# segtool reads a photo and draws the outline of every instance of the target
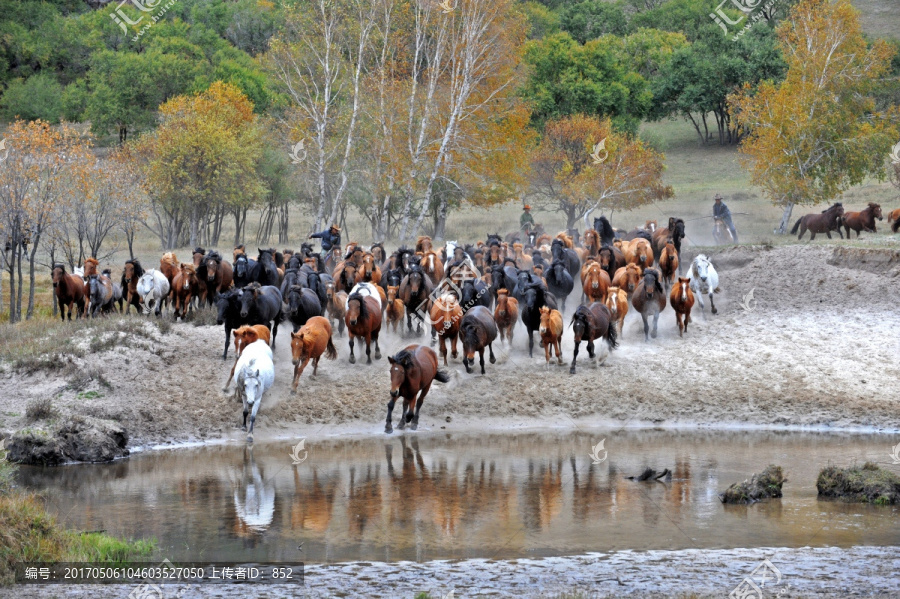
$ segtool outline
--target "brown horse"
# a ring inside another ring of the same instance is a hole
[[[560,345],[562,338],[564,327],[561,313],[557,310],[545,306],[540,309],[541,315],[539,333],[543,345],[545,350],[545,358],[548,367],[554,350],[555,350],[558,362],[561,366],[563,362]]]
[[[346,304],[348,295],[346,291],[336,289],[334,282],[326,282],[326,293],[327,301],[326,310],[330,319],[335,319],[338,323],[338,333],[341,337],[345,326],[344,320],[346,313]]]
[[[517,267],[521,269],[529,270],[533,268],[533,258],[524,253],[524,246],[520,243],[514,243],[513,246],[514,257]]]
[[[408,346],[393,356],[389,356],[391,382],[390,399],[387,409],[385,432],[390,434],[393,430],[391,421],[393,408],[398,397],[403,397],[403,409],[398,427],[401,431],[409,422],[411,430],[417,429],[421,406],[434,380],[443,383],[449,382],[450,378],[448,373],[439,370],[437,356],[433,350],[425,346],[414,344]]]
[[[643,277],[631,299],[633,307],[641,314],[644,327],[645,341],[649,341],[650,336],[655,339],[657,335],[657,326],[659,314],[666,306],[666,297],[661,282],[661,274],[656,268],[648,268],[643,273]],[[647,319],[653,317],[652,332]]]
[[[585,251],[585,259],[589,257],[593,258],[597,258],[601,247],[601,241],[599,233],[592,229],[587,229],[583,235],[583,244]]]
[[[825,233],[828,239],[831,239],[831,231],[836,231],[843,240],[843,234],[841,231],[841,223],[844,212],[843,205],[839,202],[818,214],[807,214],[797,220],[794,226],[791,230],[791,234],[797,233],[799,228],[798,240],[800,240],[808,229],[810,233],[810,240],[814,240],[817,233]]]
[[[63,264],[56,264],[52,271],[52,279],[57,301],[60,311],[60,317],[64,322],[66,319],[66,312],[68,309],[68,320],[72,320],[73,309],[77,309],[76,314],[76,318],[82,318],[85,308],[85,285],[83,280],[79,277],[75,275],[66,273],[65,268]]]
[[[313,377],[317,376],[317,369],[320,358],[324,354],[327,359],[332,360],[336,359],[337,352],[332,340],[332,329],[328,319],[320,316],[313,316],[298,331],[291,334],[291,342],[292,362],[294,366],[294,374],[292,384],[292,393],[296,393],[300,376],[311,359],[313,362]]]
[[[869,202],[866,208],[858,212],[845,212],[841,219],[848,239],[850,238],[849,233],[851,229],[857,232],[857,239],[862,231],[877,233],[875,219],[883,220],[882,211],[880,205],[873,202]]]
[[[612,319],[617,322],[618,327],[618,335],[621,336],[625,317],[628,311],[628,297],[625,291],[615,286],[610,287],[607,297],[606,305],[610,312]]]
[[[690,278],[679,277],[677,282],[673,285],[670,296],[670,303],[675,311],[677,323],[679,330],[679,335],[682,336],[691,320],[690,314],[694,303],[694,295],[690,288]]]
[[[513,340],[515,326],[518,319],[518,300],[513,297],[509,297],[509,291],[506,289],[497,289],[496,306],[494,312],[494,318],[498,328],[501,341],[505,340],[507,344],[511,345]]]
[[[590,360],[595,361],[594,340],[599,339],[605,339],[607,343],[607,350],[601,358],[600,363],[604,361],[611,350],[617,348],[617,333],[616,326],[607,307],[603,303],[595,302],[588,305],[580,305],[573,316],[571,323],[573,329],[575,346],[573,354],[573,358],[570,368],[570,374],[575,374],[577,357],[581,340],[587,341],[587,348]]]
[[[611,280],[619,268],[626,266],[626,263],[624,255],[619,248],[610,246],[602,247],[598,252],[598,261],[603,269],[609,276]]]
[[[654,261],[654,254],[651,244],[645,239],[639,237],[627,242],[623,242],[623,251],[626,260],[626,264],[631,263],[639,265],[643,269],[647,268],[652,266]]]
[[[420,260],[420,265],[424,273],[431,281],[433,285],[437,285],[444,277],[444,267],[437,253],[431,250],[424,252]]]
[[[132,304],[139,313],[141,310],[141,299],[137,291],[137,286],[138,282],[143,275],[144,271],[138,259],[127,260],[124,267],[121,281],[121,285],[126,305],[126,314],[130,313]]]
[[[457,347],[459,329],[463,315],[463,311],[456,296],[451,293],[446,293],[432,303],[429,314],[433,329],[439,339],[440,354],[446,367],[447,363],[447,349],[446,342],[449,338],[453,358],[456,359],[458,354]]]
[[[239,359],[244,349],[250,344],[258,340],[263,340],[266,344],[270,344],[270,329],[265,325],[244,325],[232,331],[234,339],[235,360],[223,391],[227,391],[230,384],[233,379],[235,369]]]
[[[364,296],[359,293],[354,293],[348,297],[345,319],[349,336],[350,356],[349,360],[352,365],[356,360],[354,353],[354,341],[356,337],[365,338],[367,360],[366,364],[372,364],[371,347],[373,340],[375,347],[375,359],[381,359],[381,354],[378,339],[382,323],[382,312],[378,300],[370,296]]]
[[[900,229],[900,208],[895,209],[889,213],[887,219],[888,223],[891,227],[891,231],[895,233]]]
[[[611,282],[607,273],[596,263],[592,263],[585,272],[583,276],[583,293],[588,302],[605,302],[609,287]]]
[[[173,281],[175,277],[180,271],[180,264],[174,252],[164,253],[160,261],[160,270],[167,279],[170,286],[170,294],[171,296],[174,289]]]
[[[667,227],[655,229],[652,234],[652,242],[654,255],[658,260],[670,237],[671,238],[677,252],[681,256],[681,241],[685,236],[685,223],[683,219],[670,216]]]
[[[229,262],[225,261],[219,253],[215,251],[210,251],[205,257],[204,261],[206,266],[206,283],[209,302],[214,302],[219,294],[224,293],[231,288],[233,281],[233,271],[232,266]]]
[[[679,267],[679,262],[678,253],[670,237],[665,247],[662,252],[659,262],[659,267],[662,273],[666,290],[670,289],[673,283]]]
[[[479,352],[480,358],[481,374],[485,375],[484,360],[484,348],[488,347],[490,363],[494,364],[496,360],[492,350],[492,344],[498,336],[498,329],[489,310],[483,306],[475,306],[467,311],[460,325],[460,336],[463,341],[463,363],[468,374],[473,373],[474,356],[475,352]]]
[[[642,269],[637,264],[630,264],[617,270],[611,284],[625,291],[629,300],[630,300],[641,279]]]
[[[429,236],[418,236],[415,247],[415,253],[419,253],[424,254],[428,252],[433,251],[433,247],[432,240]]]
[[[356,272],[356,283],[363,282],[369,282],[379,286],[382,275],[381,269],[376,262],[373,254],[367,252],[362,255],[360,265]]]
[[[172,294],[174,298],[174,314],[176,321],[179,317],[183,319],[188,311],[192,311],[191,299],[196,295],[198,288],[197,279],[193,264],[182,263],[179,272],[174,276]]]
[[[338,264],[335,268],[332,275],[335,282],[338,288],[348,293],[350,292],[357,281],[357,265],[354,261],[345,260]]]
[[[192,260],[197,280],[197,284],[195,297],[197,298],[199,306],[202,306],[208,302],[207,280],[205,275],[206,269],[204,258],[206,254],[206,250],[201,247],[196,247],[192,254]]]
[[[389,285],[386,293],[387,305],[385,315],[387,320],[388,326],[392,327],[393,332],[396,333],[399,325],[402,333],[402,322],[404,314],[404,303],[398,298],[399,286],[393,286]]]

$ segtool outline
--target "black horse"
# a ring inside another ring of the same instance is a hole
[[[268,326],[272,332],[272,347],[274,347],[279,322],[283,319],[282,306],[282,297],[279,289],[274,286],[262,286],[258,283],[252,283],[239,291],[239,295],[241,308],[240,313],[241,318],[246,319],[248,324],[253,325],[262,324]]]
[[[298,272],[297,284],[304,288],[308,289],[315,293],[323,310],[320,315],[324,316],[325,308],[327,304],[327,284],[334,281],[331,276],[326,274],[317,272],[305,264]]]
[[[273,249],[258,249],[259,253],[258,255],[256,268],[253,272],[253,281],[257,282],[262,286],[278,286],[279,278],[277,267],[274,257],[275,253]]]
[[[490,292],[494,302],[496,302],[497,296],[497,292],[501,289],[505,289],[509,294],[513,298],[517,280],[516,277],[517,272],[514,266],[505,267],[498,264],[491,267],[491,281]],[[510,268],[511,272],[507,275],[506,268]]]
[[[579,257],[575,251],[566,247],[562,240],[558,239],[554,239],[551,245],[551,254],[554,261],[560,260],[564,262],[566,269],[574,280],[576,277],[580,277],[580,269],[581,265]]]
[[[549,271],[545,271],[545,277],[549,290],[555,298],[560,298],[563,313],[565,313],[566,300],[568,296],[574,288],[574,279],[568,271],[565,262],[561,260],[554,260]]]
[[[463,287],[461,291],[460,305],[464,314],[476,306],[483,306],[489,309],[491,308],[492,299],[487,286],[481,279],[468,279],[463,282]]]
[[[233,273],[234,271],[233,281],[235,288],[242,288],[255,281],[255,275],[258,265],[256,261],[248,258],[245,254],[239,254],[235,259]]]
[[[288,308],[287,315],[293,326],[293,332],[297,332],[301,327],[305,325],[310,318],[322,315],[322,305],[317,295],[311,289],[302,287],[298,285],[294,285],[289,289],[287,299]]]
[[[575,374],[577,358],[581,341],[586,341],[589,357],[592,361],[595,359],[594,340],[605,338],[610,351],[618,346],[616,322],[611,316],[608,308],[600,302],[594,302],[588,306],[580,305],[574,314],[571,323],[574,335],[574,349],[572,362],[570,368],[570,374]]]
[[[532,283],[524,291],[524,296],[522,301],[520,301],[520,313],[521,319],[527,330],[529,345],[529,357],[533,357],[533,347],[534,343],[533,332],[540,328],[540,308],[547,306],[553,309],[558,309],[556,299],[541,283]]]
[[[412,318],[415,314],[417,321],[417,334],[421,334],[422,330],[423,316],[419,310],[424,308],[427,313],[428,306],[427,302],[431,296],[433,288],[430,278],[426,276],[419,264],[413,264],[410,268],[410,272],[402,280],[398,291],[399,297],[404,304],[407,318],[408,332],[412,332]]]
[[[241,306],[240,295],[241,291],[237,289],[233,289],[218,295],[216,299],[217,313],[216,325],[224,325],[225,331],[225,348],[223,354],[223,360],[227,359],[229,344],[231,340],[232,330],[249,323],[248,320],[241,316]]]
[[[593,223],[593,229],[600,235],[601,247],[606,246],[612,246],[616,236],[613,228],[608,219],[605,216],[595,217]]]

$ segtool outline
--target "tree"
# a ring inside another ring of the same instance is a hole
[[[51,74],[42,72],[25,80],[15,80],[11,82],[0,100],[0,114],[7,120],[18,118],[25,120],[34,120],[41,119],[54,124],[58,123],[63,110],[61,99],[63,88]]]
[[[633,137],[615,130],[610,119],[601,120],[583,115],[577,115],[549,122],[533,159],[533,191],[539,199],[535,202],[565,215],[568,229],[592,209],[629,210],[654,201],[666,199],[674,195],[671,187],[663,185],[664,156]],[[601,142],[605,145],[594,155],[594,147]]]
[[[873,93],[880,85],[879,80],[889,71],[893,50],[881,40],[868,45],[862,33],[857,13],[848,0],[802,0],[778,29],[779,44],[788,67],[785,80],[778,84],[764,81],[754,93],[749,85],[729,100],[738,123],[750,131],[740,149],[750,170],[752,182],[763,189],[772,202],[785,208],[779,231],[786,232],[794,204],[809,205],[831,200],[869,175],[883,176],[884,156],[898,132],[890,117],[896,117],[896,107],[888,114],[876,114]]]
[[[53,129],[44,121],[25,122],[18,119],[6,132],[7,156],[0,164],[0,234],[5,241],[3,261],[9,275],[10,289],[9,322],[18,322],[22,317],[23,283],[23,262],[27,259],[29,268],[29,297],[25,319],[33,317],[36,256],[44,236],[62,215],[75,183],[87,174],[83,167],[89,161],[89,144],[79,133],[66,124]]]
[[[610,117],[619,130],[635,133],[641,120],[651,108],[652,96],[647,81],[637,73],[629,69],[626,62],[617,54],[615,46],[608,45],[602,40],[596,40],[580,45],[566,33],[559,33],[538,41],[527,42],[524,61],[532,67],[530,75],[523,87],[522,94],[533,107],[532,119],[538,127],[548,120],[576,114]]]
[[[145,168],[147,191],[150,197],[155,223],[148,225],[159,238],[164,248],[175,247],[185,241],[193,247],[201,243],[201,236],[212,245],[217,244],[221,220],[227,214],[233,215],[236,223],[235,245],[240,242],[248,208],[262,198],[266,191],[257,171],[262,155],[261,133],[251,103],[235,86],[217,81],[205,92],[192,96],[179,96],[160,106],[161,123],[155,131],[139,138],[134,152],[134,156],[146,156]]]
[[[625,15],[621,7],[602,0],[586,0],[566,7],[561,10],[560,21],[561,28],[568,33],[577,41],[582,44],[607,34],[620,36],[625,34],[628,27]]]

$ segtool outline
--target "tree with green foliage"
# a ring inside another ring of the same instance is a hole
[[[529,31],[528,35],[529,39],[542,39],[547,36],[559,32],[560,28],[560,19],[558,14],[550,10],[544,5],[533,0],[529,0],[518,5],[519,10],[526,16],[529,26]]]
[[[63,113],[62,95],[63,88],[53,75],[43,71],[25,80],[12,80],[0,99],[0,116],[6,120],[14,120],[18,118],[25,120],[35,120],[40,119],[53,124],[58,124]]]
[[[540,127],[548,120],[576,114],[610,117],[617,130],[635,133],[641,120],[649,113],[653,100],[648,83],[642,76],[632,70],[614,48],[599,39],[581,45],[566,33],[559,33],[541,40],[528,42],[525,49],[525,62],[532,67],[529,77],[523,86],[521,93],[532,106],[532,119]]]
[[[586,0],[567,6],[560,11],[560,24],[562,29],[570,34],[574,39],[583,44],[589,41],[608,34],[619,36],[624,35],[628,28],[627,19],[621,7],[603,0]]]

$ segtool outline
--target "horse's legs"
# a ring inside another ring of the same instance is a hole
[[[406,310],[408,332],[411,333],[412,331],[412,313],[408,306],[407,305]]]
[[[563,360],[561,353],[561,342],[562,334],[554,340],[555,352],[556,350],[557,363],[562,366]]]
[[[300,376],[307,365],[309,361],[308,357],[300,364],[296,365],[294,371],[294,375],[292,383],[292,393],[296,393]],[[314,366],[314,373],[317,366],[317,362]]]
[[[679,331],[679,336],[683,338],[683,334],[684,326],[682,322],[682,317],[683,317],[682,313],[676,310],[676,321]]]
[[[713,293],[715,292],[712,290],[710,290],[709,295],[709,297],[711,305],[711,311],[713,315],[717,314],[717,310],[714,304]]]
[[[437,339],[437,333],[433,326],[432,328],[431,337],[431,346],[435,346]]]
[[[657,328],[659,316],[660,313],[658,311],[654,314],[653,321],[653,327],[651,332],[651,336],[654,340],[657,336]]]
[[[439,351],[440,355],[443,359],[444,366],[448,365],[447,359],[447,355],[446,338],[442,335],[439,337],[440,341]]]
[[[255,402],[250,415],[250,426],[247,438],[248,442],[252,442],[253,430],[257,413],[259,409],[261,402],[261,396]]]
[[[507,330],[506,335],[507,339],[507,343],[510,347],[512,346],[514,331],[516,322],[514,318]]]
[[[374,356],[376,360],[381,359],[381,355],[379,343],[379,337],[380,331],[373,334],[374,341],[375,345],[375,352]]]
[[[223,355],[223,361],[227,359],[229,343],[232,331],[232,328],[226,324],[225,329],[225,349]]]
[[[279,319],[276,315],[272,329],[272,336],[271,347],[275,349],[275,342],[277,335],[277,331],[279,323]]]
[[[415,412],[412,417],[411,426],[411,430],[417,430],[418,423],[420,410],[423,403],[425,397],[430,389],[431,383],[427,384],[429,385],[424,386],[419,395],[415,405]]]
[[[348,331],[350,353],[349,362],[354,365],[356,361],[354,353],[354,335]]]
[[[319,361],[321,357],[321,356],[314,358],[313,363],[313,368],[314,368],[313,372],[311,376],[314,378],[317,377],[317,369]]]
[[[552,355],[552,344],[545,344],[544,348],[545,352],[545,358],[547,366],[549,366],[550,359]]]
[[[590,359],[593,363],[596,359],[594,341],[590,338],[587,343],[587,350]]]
[[[831,231],[827,231],[825,232],[828,239],[832,239],[830,232]],[[842,240],[843,238],[843,234],[838,231],[841,235]]]
[[[580,342],[576,340],[574,349],[573,354],[573,359],[570,368],[570,374],[575,374],[576,370],[576,365],[577,357],[579,350]]]
[[[484,356],[484,347],[479,350],[480,361],[481,373],[483,376],[485,373],[485,368],[484,363],[485,365]]]
[[[527,331],[529,340],[529,357],[532,358],[533,356],[533,348],[534,344],[533,335],[533,331],[534,330],[529,327],[527,327]]]
[[[495,364],[496,363],[496,359],[493,353],[492,347],[492,343],[488,345],[489,353],[489,360],[491,364]]]
[[[687,327],[689,322],[691,322],[690,311],[689,311],[685,313],[684,318],[684,328],[685,332],[687,331]]]
[[[372,337],[371,333],[367,333],[365,337],[367,362],[366,360],[367,365],[372,363],[371,355],[371,351]]]
[[[245,398],[242,399],[243,407],[243,419],[242,430],[246,431],[247,429],[246,423],[249,412],[249,408]]]
[[[451,348],[452,356],[455,360],[458,356],[458,351],[457,347],[458,339],[458,333],[453,335],[450,339]]]
[[[642,312],[641,314],[643,322],[643,325],[645,337],[645,342],[649,341],[649,325],[646,314]]]
[[[385,429],[385,433],[389,434],[393,432],[391,421],[392,412],[394,408],[396,400],[392,396],[387,405],[387,415]]]

